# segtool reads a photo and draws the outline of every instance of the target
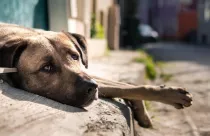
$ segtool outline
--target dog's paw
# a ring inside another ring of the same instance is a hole
[[[161,96],[160,101],[164,103],[169,104],[173,106],[178,109],[182,109],[186,107],[188,107],[192,105],[192,95],[188,92],[187,92],[185,88],[175,87],[167,87],[163,86],[165,87],[161,87]]]

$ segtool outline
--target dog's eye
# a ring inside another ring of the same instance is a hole
[[[71,57],[75,60],[79,60],[79,56],[76,54],[71,54]]]
[[[41,68],[41,71],[51,73],[49,72],[54,72],[54,68],[50,63],[49,65],[45,65],[45,66]]]

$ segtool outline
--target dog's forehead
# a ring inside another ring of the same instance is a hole
[[[37,51],[42,50],[42,52],[49,51],[47,52],[51,52],[53,51],[53,47],[49,45],[51,44],[49,42],[45,37],[41,36],[33,36],[26,39],[28,41],[28,45],[29,45],[28,49],[36,51],[37,49]]]
[[[68,37],[63,33],[58,32],[54,32],[54,33],[46,35],[45,36],[50,42],[52,45],[58,47],[56,48],[70,49],[76,52],[77,52],[75,45],[69,38],[70,37]]]

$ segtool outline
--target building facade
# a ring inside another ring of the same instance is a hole
[[[198,43],[201,44],[206,44],[210,45],[210,0],[199,0],[198,3],[198,28],[197,35]]]

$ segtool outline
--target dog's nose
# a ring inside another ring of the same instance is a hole
[[[98,99],[98,84],[88,76],[84,75],[82,76],[78,76],[78,77],[75,83],[75,89],[76,93],[75,91],[76,98],[75,96],[76,100],[75,105],[78,105],[79,107],[83,107],[87,106],[93,102],[93,101]]]
[[[97,90],[96,90],[98,86],[96,82],[93,80],[84,81],[86,82],[87,90],[88,95],[89,94],[96,93]]]
[[[89,78],[90,77],[82,76],[84,77],[79,76],[76,82],[76,86],[75,84],[77,90],[79,91],[77,92],[83,93],[87,95],[93,95],[97,90],[98,85],[97,84],[94,80]]]

